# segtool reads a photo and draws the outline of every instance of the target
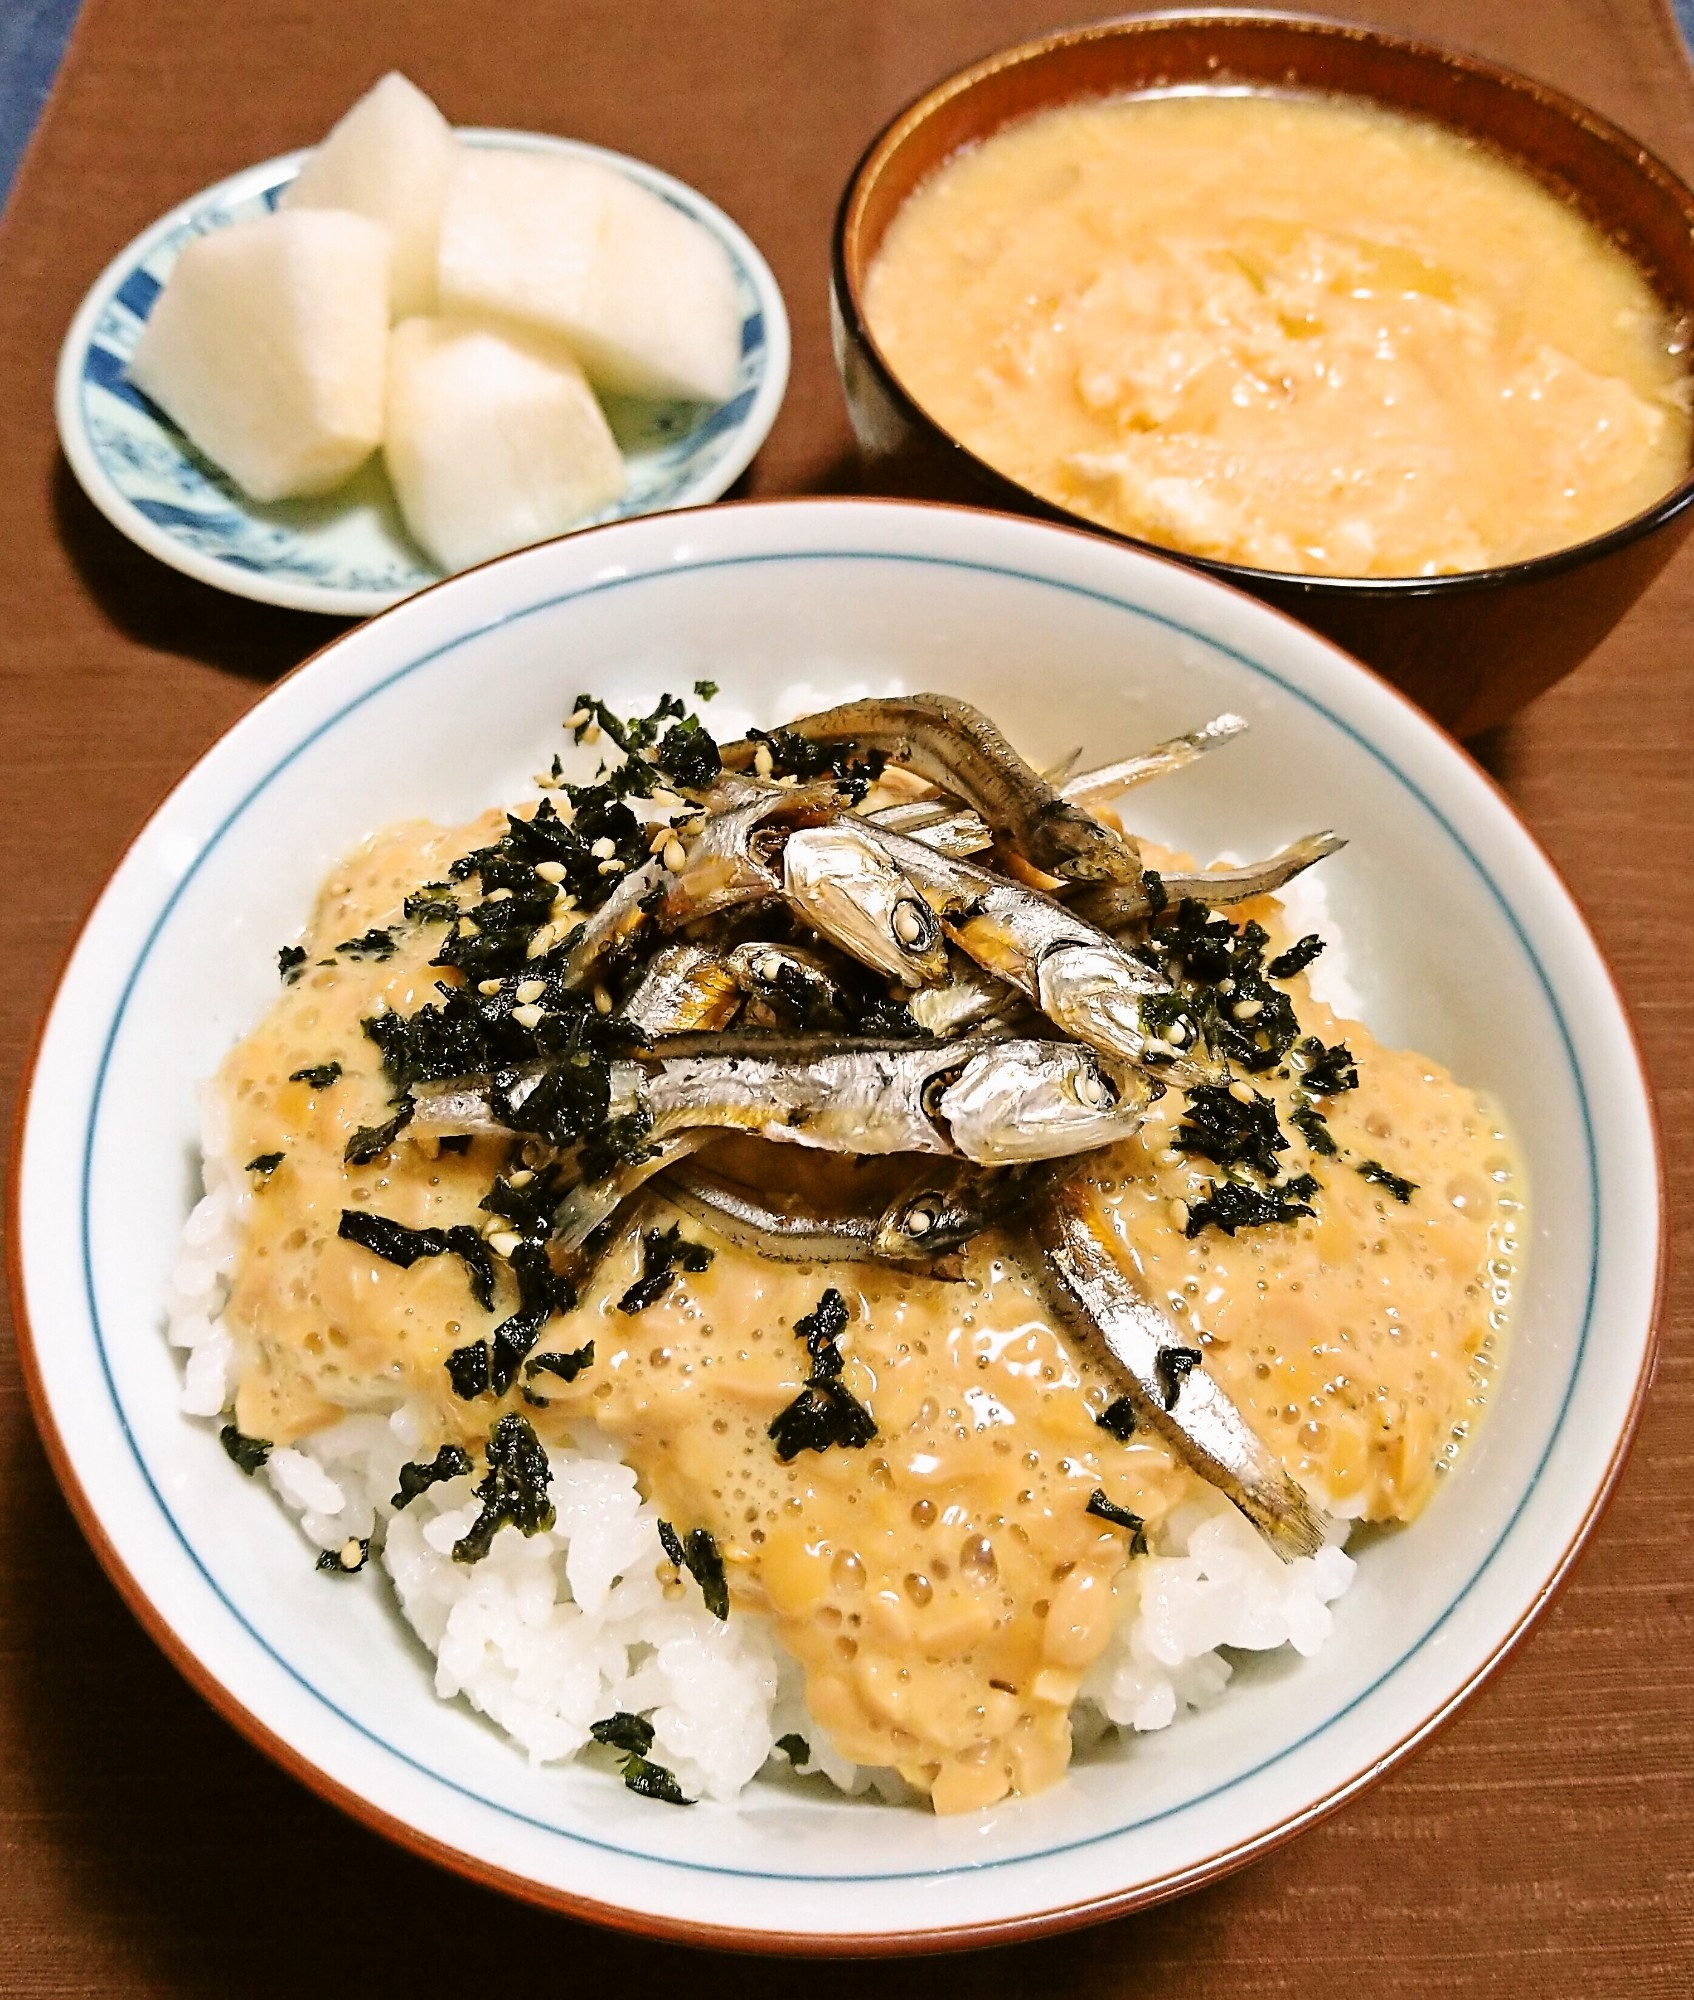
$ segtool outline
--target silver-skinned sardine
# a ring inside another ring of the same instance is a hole
[[[815,953],[790,945],[770,942],[750,942],[735,947],[726,954],[723,963],[750,1005],[749,1023],[772,1026],[785,1033],[841,1033],[846,1022],[846,1001],[841,985]]]
[[[844,743],[864,752],[878,751],[969,803],[991,830],[1007,839],[1032,865],[1065,879],[1093,881],[1134,880],[1141,868],[1134,845],[1070,802],[1016,751],[995,723],[967,700],[934,692],[906,696],[862,699],[795,720],[788,731],[815,743]],[[750,763],[758,747],[752,742],[727,747],[725,763]]]
[[[1120,1371],[1139,1420],[1158,1435],[1184,1463],[1233,1502],[1285,1561],[1312,1554],[1325,1543],[1325,1521],[1205,1367],[1199,1351],[1186,1346],[1165,1314],[1138,1291],[1122,1269],[1088,1190],[1075,1178],[1033,1206],[1032,1221],[1053,1303],[1082,1338],[1102,1346]]]
[[[942,1162],[886,1205],[827,1212],[778,1205],[742,1183],[713,1172],[707,1163],[691,1161],[668,1172],[662,1190],[674,1203],[742,1248],[787,1262],[855,1261],[927,1264],[952,1253],[1027,1201],[1031,1183],[1024,1173]]]
[[[685,1033],[714,1031],[728,1026],[740,1009],[745,994],[730,957],[697,944],[680,942],[663,947],[647,964],[637,984],[618,1011],[618,1019],[648,1041]]]
[[[1170,993],[1169,982],[1109,936],[1045,894],[965,862],[939,856],[906,837],[867,827],[867,833],[943,912],[947,933],[981,968],[1016,988],[1056,1024],[1102,1054],[1149,1066],[1176,1082],[1204,1081],[1213,1068],[1164,1044],[1144,1030],[1140,999]]]

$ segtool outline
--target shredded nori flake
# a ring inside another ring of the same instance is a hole
[[[555,1164],[549,1164],[521,1186],[514,1186],[508,1178],[497,1178],[479,1205],[484,1210],[506,1221],[515,1232],[527,1239],[542,1240],[550,1234],[554,1216],[566,1192],[562,1170]]]
[[[446,882],[427,883],[405,898],[402,906],[403,914],[408,921],[424,923],[455,920],[460,912],[458,903],[451,884]]]
[[[1169,906],[1170,895],[1159,871],[1145,868],[1142,875],[1142,890],[1147,902],[1150,915],[1156,917]]]
[[[246,1171],[256,1173],[268,1180],[286,1156],[285,1151],[279,1150],[256,1156],[246,1164]]]
[[[719,684],[709,679],[700,679],[693,682],[693,691],[698,698],[708,702],[714,699],[719,692]]]
[[[713,1536],[706,1528],[695,1528],[685,1537],[680,1536],[669,1522],[661,1520],[657,1527],[666,1558],[677,1566],[686,1568],[699,1585],[708,1609],[718,1620],[727,1620],[730,1606],[724,1562]]]
[[[887,762],[885,753],[875,750],[859,755],[849,743],[814,742],[791,729],[777,728],[769,731],[753,729],[748,732],[750,741],[764,744],[771,754],[773,776],[793,776],[803,782],[829,777],[835,780],[848,802],[856,805],[879,778]]]
[[[346,1575],[358,1574],[365,1567],[369,1557],[370,1543],[369,1538],[363,1538],[349,1544],[357,1549],[356,1559],[350,1562],[346,1558],[346,1548],[326,1549],[320,1552],[315,1565],[318,1572]]]
[[[490,1350],[488,1341],[480,1339],[452,1351],[444,1364],[449,1375],[454,1394],[462,1400],[471,1401],[488,1391],[490,1379]]]
[[[551,1472],[546,1453],[528,1420],[514,1412],[500,1417],[486,1445],[486,1472],[474,1491],[483,1505],[477,1519],[451,1550],[454,1561],[470,1564],[484,1559],[498,1530],[509,1523],[527,1537],[552,1528],[556,1514],[549,1497]]]
[[[667,1230],[648,1229],[642,1235],[642,1274],[618,1300],[618,1310],[629,1315],[637,1314],[658,1300],[670,1286],[679,1268],[692,1273],[704,1272],[715,1254],[710,1247],[683,1238],[679,1224],[672,1224]]]
[[[647,1754],[652,1748],[655,1732],[651,1721],[627,1711],[618,1711],[611,1716],[591,1723],[590,1732],[593,1740],[619,1753],[622,1776],[627,1787],[640,1795],[673,1804],[686,1805],[694,1803],[683,1795],[673,1773],[649,1760]]]
[[[773,1419],[768,1431],[784,1464],[806,1450],[822,1451],[833,1446],[860,1449],[877,1435],[873,1417],[840,1381],[844,1364],[836,1342],[849,1323],[849,1313],[839,1290],[829,1287],[812,1313],[797,1319],[793,1332],[805,1342],[810,1362],[808,1383],[788,1406]]]
[[[1094,1420],[1097,1425],[1121,1442],[1127,1442],[1136,1431],[1137,1419],[1134,1404],[1128,1396],[1120,1396],[1104,1409],[1096,1414]]]
[[[1199,1350],[1175,1345],[1161,1348],[1155,1358],[1155,1369],[1165,1410],[1172,1411],[1179,1399],[1182,1385],[1188,1375],[1202,1365],[1203,1356]]]
[[[1288,949],[1270,961],[1266,969],[1270,977],[1286,980],[1305,970],[1325,949],[1324,941],[1316,934],[1306,934]]]
[[[392,929],[374,927],[360,936],[343,941],[335,947],[336,954],[383,960],[393,956],[397,948]]]
[[[1291,1121],[1301,1133],[1312,1152],[1322,1156],[1335,1156],[1339,1149],[1329,1131],[1326,1118],[1315,1106],[1304,1105],[1292,1110]]]
[[[513,1067],[495,1069],[489,1090],[489,1106],[498,1120],[515,1130],[535,1134],[557,1147],[566,1148],[606,1125],[610,1102],[610,1067],[605,1057],[580,1049],[548,1068],[518,1104],[513,1102],[512,1093],[529,1078]]]
[[[1375,1160],[1365,1160],[1352,1163],[1356,1171],[1367,1181],[1381,1186],[1400,1203],[1408,1204],[1419,1185],[1394,1172]]]
[[[1173,1144],[1184,1151],[1210,1159],[1219,1165],[1245,1164],[1271,1180],[1279,1177],[1280,1167],[1275,1155],[1288,1147],[1272,1099],[1254,1091],[1244,1104],[1226,1084],[1198,1084],[1189,1090],[1184,1117],[1174,1133]]]
[[[445,1231],[448,1248],[460,1257],[466,1266],[469,1286],[475,1302],[485,1310],[493,1310],[496,1272],[492,1252],[477,1230],[469,1224],[457,1224]]]
[[[624,1759],[622,1766],[623,1780],[627,1788],[639,1796],[678,1806],[689,1806],[696,1802],[685,1796],[674,1774],[667,1768],[642,1757],[631,1756]]]
[[[331,1061],[323,1064],[305,1067],[290,1074],[289,1080],[304,1082],[315,1090],[327,1089],[343,1075],[342,1065],[337,1061]]]
[[[1303,1058],[1304,1067],[1299,1080],[1307,1091],[1324,1095],[1336,1094],[1358,1087],[1359,1078],[1356,1061],[1345,1043],[1326,1046],[1317,1037],[1309,1037],[1299,1043],[1297,1053]]]
[[[226,1423],[219,1431],[219,1440],[228,1457],[250,1478],[266,1463],[274,1447],[271,1440],[243,1434],[234,1423]]]
[[[420,1259],[446,1254],[450,1247],[446,1230],[435,1228],[415,1229],[388,1218],[361,1210],[343,1209],[338,1227],[338,1235],[403,1268],[408,1268]]]
[[[1086,1512],[1127,1531],[1130,1536],[1130,1549],[1132,1556],[1148,1554],[1148,1549],[1143,1518],[1111,1501],[1103,1489],[1095,1489],[1086,1505]]]
[[[526,1376],[544,1373],[555,1375],[568,1384],[593,1363],[595,1351],[593,1339],[573,1351],[553,1351],[531,1356],[525,1361],[524,1368]]]
[[[350,1137],[344,1149],[344,1163],[351,1165],[367,1165],[392,1146],[402,1130],[411,1123],[414,1114],[412,1104],[407,1100],[390,1120],[379,1126],[358,1128]]]
[[[777,1738],[775,1747],[783,1752],[792,1766],[798,1768],[811,1763],[811,1753],[809,1744],[805,1738],[797,1733],[791,1732]]]
[[[292,985],[305,967],[307,954],[303,946],[282,946],[277,955],[279,973],[284,984]]]
[[[409,1462],[401,1466],[398,1477],[398,1491],[391,1497],[390,1506],[397,1511],[403,1510],[423,1492],[433,1485],[470,1473],[473,1468],[471,1459],[461,1446],[451,1443],[443,1443],[433,1460]]]
[[[644,1108],[609,1119],[582,1143],[578,1153],[578,1163],[583,1181],[589,1185],[597,1185],[616,1171],[619,1166],[636,1164],[650,1157],[655,1150],[647,1141],[653,1123],[651,1113]]]
[[[1274,1188],[1261,1188],[1240,1182],[1225,1180],[1212,1183],[1206,1198],[1191,1205],[1185,1234],[1192,1239],[1208,1226],[1216,1226],[1232,1237],[1241,1228],[1286,1223],[1315,1214],[1309,1198],[1319,1191],[1319,1183],[1309,1174],[1297,1176]]]

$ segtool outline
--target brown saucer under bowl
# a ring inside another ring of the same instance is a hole
[[[1482,141],[1577,207],[1635,260],[1676,322],[1694,323],[1694,193],[1639,142],[1573,100],[1528,78],[1455,51],[1340,22],[1271,14],[1173,13],[1110,21],[1045,36],[991,56],[939,83],[883,129],[851,176],[838,213],[833,248],[833,312],[837,357],[855,430],[876,488],[1033,514],[1172,555],[1285,610],[1378,669],[1457,735],[1500,723],[1583,661],[1658,574],[1694,526],[1694,471],[1646,512],[1577,546],[1490,569],[1436,577],[1346,578],[1251,569],[1142,541],[1046,500],[982,461],[910,397],[869,331],[862,308],[864,278],[893,216],[914,187],[953,153],[1011,121],[1070,101],[1195,85],[1260,85],[1352,96],[1440,123]]]

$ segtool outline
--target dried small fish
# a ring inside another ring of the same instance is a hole
[[[962,809],[941,798],[909,801],[861,815],[872,824],[890,831],[905,833],[939,852],[962,858],[990,850],[994,837],[978,814],[967,808]]]
[[[889,837],[874,834],[867,824],[845,818],[794,833],[784,846],[782,888],[792,907],[815,929],[858,960],[911,987],[941,984],[948,977],[945,945],[935,912],[882,843]]]
[[[1074,1178],[1034,1207],[1034,1226],[1054,1303],[1084,1339],[1097,1339],[1122,1371],[1138,1419],[1164,1439],[1184,1463],[1227,1496],[1286,1561],[1313,1554],[1326,1540],[1323,1519],[1297,1484],[1161,1312],[1135,1288],[1120,1266],[1086,1188]]]
[[[1002,835],[1034,865],[1066,880],[1133,881],[1141,870],[1133,845],[1067,800],[1017,753],[995,723],[972,704],[957,697],[925,693],[850,702],[788,724],[788,732],[815,743],[837,743],[882,753],[966,801],[994,833]],[[755,744],[732,745],[723,753],[727,765],[750,763]]]
[[[714,788],[712,801],[727,801],[723,809],[711,811],[698,835],[687,846],[682,870],[665,874],[665,892],[655,911],[660,928],[668,931],[726,910],[781,896],[782,884],[776,862],[759,851],[758,836],[776,820],[792,826],[810,824],[834,814],[842,801],[834,784],[783,787],[731,776]]]
[[[553,1238],[566,1252],[583,1253],[584,1262],[570,1272],[579,1285],[585,1275],[591,1238],[614,1219],[622,1207],[653,1178],[677,1166],[714,1137],[711,1131],[692,1131],[678,1134],[653,1147],[646,1157],[622,1164],[611,1175],[595,1183],[581,1183],[566,1196],[555,1216]]]
[[[824,1213],[774,1204],[744,1184],[713,1172],[707,1164],[692,1161],[668,1173],[663,1189],[677,1205],[741,1247],[789,1262],[862,1261],[929,1263],[956,1250],[1028,1199],[1029,1180],[1022,1171],[985,1169],[963,1164],[942,1164],[884,1207]]]
[[[1014,987],[1060,1027],[1102,1054],[1158,1068],[1160,1074],[1182,1082],[1204,1080],[1214,1072],[1191,1056],[1152,1048],[1141,1018],[1141,999],[1171,992],[1166,979],[1103,932],[1042,893],[970,864],[941,857],[907,837],[866,827],[866,833],[945,914],[947,933],[980,967]]]
[[[1224,743],[1247,731],[1248,725],[1244,718],[1226,711],[1192,732],[1175,737],[1110,765],[1083,772],[1061,784],[1061,797],[1078,806],[1100,805],[1145,782],[1174,773]]]
[[[731,958],[696,944],[682,942],[663,947],[648,963],[638,983],[617,1013],[619,1020],[650,1041],[683,1033],[711,1031],[727,1027],[741,1007],[744,992]]]
[[[1223,907],[1273,893],[1310,866],[1345,847],[1345,840],[1328,831],[1303,837],[1263,861],[1196,872],[1161,872],[1157,879],[1162,893],[1160,908],[1188,899],[1210,907]],[[1067,907],[1109,933],[1143,924],[1155,913],[1147,879],[1138,884],[1113,884],[1091,889],[1067,902]]]
[[[915,991],[907,1003],[908,1010],[925,1034],[942,1039],[956,1037],[968,1031],[1006,1022],[1027,1010],[1028,1004],[1019,989],[988,973],[955,948],[948,953],[948,978],[946,982]]]

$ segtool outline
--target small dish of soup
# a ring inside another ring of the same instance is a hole
[[[1092,24],[1006,48],[937,83],[876,136],[846,186],[833,243],[836,349],[850,413],[874,489],[1025,512],[1167,552],[1290,613],[1372,665],[1458,735],[1494,727],[1588,657],[1694,529],[1694,399],[1687,346],[1694,321],[1694,193],[1638,141],[1545,84],[1448,48],[1310,17],[1167,13]]]
[[[1130,536],[1257,569],[1350,576],[1431,576],[1491,568],[1580,543],[1638,514],[1680,481],[1690,457],[1689,382],[1684,338],[1634,262],[1577,210],[1472,138],[1373,104],[1316,95],[1203,90],[1072,103],[1032,115],[953,155],[906,199],[870,267],[863,300],[871,332],[919,402],[982,459],[1045,498]]]

